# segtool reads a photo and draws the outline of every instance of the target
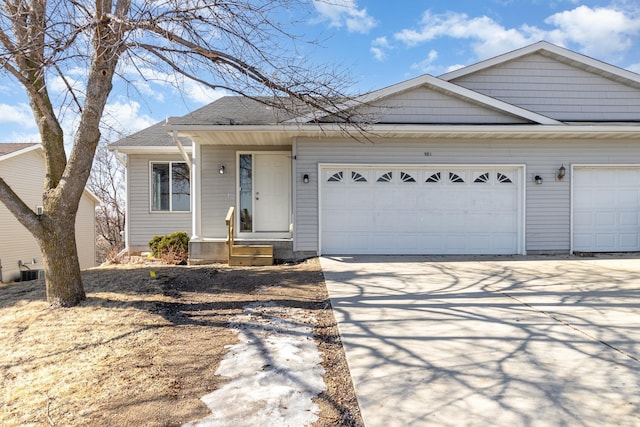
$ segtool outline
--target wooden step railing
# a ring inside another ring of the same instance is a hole
[[[227,260],[228,264],[231,264],[232,249],[234,245],[234,235],[235,229],[234,231],[235,217],[235,207],[231,206],[228,211],[225,220],[227,228],[227,243],[228,255]]]
[[[225,219],[227,230],[227,244],[228,254],[227,258],[229,266],[248,266],[273,265],[273,246],[267,245],[236,245],[234,239],[235,209],[232,205],[229,209]]]

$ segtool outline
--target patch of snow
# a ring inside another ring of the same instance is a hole
[[[321,356],[312,335],[312,326],[315,316],[306,314],[302,309],[278,306],[272,303],[256,303],[244,307],[244,313],[236,316],[231,326],[238,331],[239,343],[231,346],[215,373],[230,379],[220,388],[200,399],[212,410],[212,415],[201,420],[186,424],[182,427],[299,426],[308,425],[316,421],[319,408],[311,399],[327,389],[323,381],[324,369],[321,364]]]

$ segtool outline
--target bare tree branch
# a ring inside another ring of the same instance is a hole
[[[29,206],[26,205],[22,200],[0,176],[0,200],[2,200],[7,208],[18,220],[22,225],[36,234],[41,238],[43,229],[38,217]]]
[[[185,78],[209,88],[220,88],[273,105],[292,117],[301,116],[321,123],[323,117],[331,116],[344,125],[345,131],[364,132],[366,121],[351,112],[344,113],[341,107],[345,101],[355,99],[344,94],[349,82],[338,71],[316,66],[299,53],[299,36],[291,33],[285,18],[310,5],[310,0],[135,0],[4,0],[0,5],[0,66],[24,88],[36,121],[44,149],[46,176],[43,189],[44,216],[38,218],[4,182],[0,180],[0,198],[23,224],[44,238],[39,239],[45,263],[48,299],[53,304],[74,305],[84,298],[75,245],[74,223],[80,199],[90,175],[92,163],[100,140],[104,111],[116,78],[121,74],[128,82],[137,80],[127,71],[142,70],[142,66],[174,78],[176,83]],[[64,132],[61,124],[68,113],[74,113],[73,143],[67,157]],[[123,224],[117,206],[107,207],[104,216],[113,215],[117,224]],[[60,94],[52,84],[54,80],[61,80],[66,90]],[[79,68],[87,71],[80,79],[73,72]]]

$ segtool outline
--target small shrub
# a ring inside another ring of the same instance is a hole
[[[188,257],[188,249],[189,237],[186,232],[176,232],[169,235],[159,236],[155,236],[149,241],[149,246],[154,257],[162,259],[165,262],[174,264],[187,261]]]

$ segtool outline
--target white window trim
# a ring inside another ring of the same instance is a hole
[[[154,214],[190,214],[192,207],[192,177],[190,172],[189,181],[189,193],[190,191],[189,209],[187,210],[174,211],[173,208],[172,185],[172,175],[173,171],[172,164],[177,163],[181,163],[188,166],[188,163],[183,160],[151,160],[149,163],[149,170],[148,174],[149,180],[149,213]],[[153,164],[168,164],[170,176],[169,181],[170,182],[169,189],[170,193],[169,196],[169,210],[153,210]]]

